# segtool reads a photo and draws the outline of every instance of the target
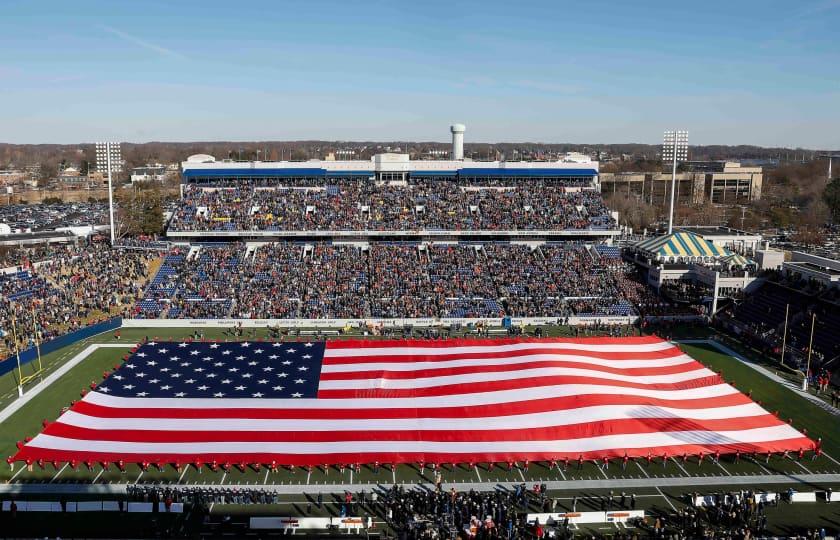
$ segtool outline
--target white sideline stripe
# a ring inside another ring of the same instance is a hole
[[[354,363],[336,364],[324,364],[321,369],[322,373],[332,373],[368,371],[411,371],[441,369],[457,367],[488,366],[502,365],[507,366],[523,363],[538,362],[563,361],[622,369],[645,368],[651,368],[689,364],[697,361],[687,355],[683,354],[668,358],[654,359],[635,359],[619,360],[605,359],[566,354],[534,354],[500,358],[461,359],[440,361]]]
[[[439,418],[357,419],[281,419],[219,418],[162,418],[100,417],[70,410],[64,413],[57,423],[83,428],[98,430],[190,431],[244,431],[267,432],[312,431],[399,431],[432,430],[462,430],[487,431],[568,426],[592,422],[615,420],[650,419],[672,419],[684,421],[725,420],[770,415],[755,403],[734,406],[699,409],[681,409],[653,406],[594,406],[577,409],[515,415],[468,418]]]
[[[5,421],[24,406],[31,400],[53,383],[62,377],[99,348],[119,348],[130,349],[135,344],[104,344],[99,343],[89,345],[29,390],[20,398],[10,404],[0,412],[0,423]]]
[[[431,347],[411,346],[394,347],[384,346],[376,346],[353,348],[334,348],[326,347],[325,358],[358,357],[364,357],[374,355],[400,356],[409,355],[417,356],[422,355],[432,356],[475,353],[481,354],[551,348],[599,352],[649,352],[665,350],[674,347],[672,343],[665,341],[653,343],[632,344],[628,343],[604,344],[593,344],[558,341],[534,342],[502,345],[460,346]]]
[[[504,452],[522,452],[522,441],[479,441],[457,442],[417,441],[370,441],[292,442],[240,442],[236,441],[187,443],[135,442],[66,439],[41,433],[26,446],[33,448],[74,451],[127,454],[175,454],[194,455],[198,453],[224,453],[235,454],[276,453],[306,455],[312,454],[393,453],[442,453],[465,454]],[[703,445],[718,445],[742,443],[766,443],[802,438],[801,434],[790,426],[786,425],[731,431],[710,432],[706,431],[689,431],[610,435],[553,441],[549,440],[529,441],[527,450],[532,453],[555,452],[559,453],[597,451],[619,448],[633,449],[692,444]]]
[[[582,377],[649,385],[658,384],[672,384],[716,376],[714,372],[706,368],[666,375],[648,375],[644,376],[616,374],[586,369],[549,367],[503,372],[484,372],[458,375],[405,379],[391,379],[387,378],[320,380],[319,390],[374,389],[400,389],[429,388],[460,384],[491,382],[506,380],[530,379],[539,380],[544,377]]]
[[[438,396],[403,398],[372,398],[358,399],[328,398],[306,399],[283,398],[271,399],[238,398],[227,400],[224,406],[228,411],[240,408],[273,409],[369,409],[408,408],[437,408],[451,406],[476,406],[574,396],[585,394],[635,396],[671,400],[683,400],[718,397],[740,393],[729,384],[721,384],[678,390],[654,390],[643,388],[579,384],[565,384],[497,391],[458,394],[457,399],[447,400],[447,396]],[[220,400],[216,398],[143,398],[114,396],[97,391],[87,393],[82,400],[88,403],[115,408],[132,409],[146,408],[215,409],[220,408]]]

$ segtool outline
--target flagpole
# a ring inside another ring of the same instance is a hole
[[[784,325],[783,340],[780,364],[784,364],[785,351],[786,343],[786,337],[788,321],[789,303],[786,306],[785,320]]]
[[[805,376],[803,380],[803,391],[808,391],[808,375],[809,377],[811,358],[813,341],[816,313],[812,313],[812,323],[808,351],[807,362],[806,367]]]
[[[18,391],[19,397],[23,397],[23,391],[22,384],[23,378],[20,358],[20,354],[17,337],[16,326],[16,317],[14,313],[14,306],[13,304],[12,319],[13,339],[15,346],[16,357],[17,361],[18,373]]]

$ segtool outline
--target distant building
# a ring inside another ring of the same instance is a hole
[[[744,167],[738,162],[689,162],[684,165],[690,170],[676,174],[676,203],[680,205],[701,204],[707,201],[722,204],[741,204],[760,199],[763,180],[763,171],[761,167]],[[616,193],[624,193],[638,196],[648,203],[655,204],[665,204],[670,200],[671,184],[671,174],[650,172],[644,173],[601,173],[599,177],[603,194]]]
[[[7,169],[5,170],[0,170],[0,187],[19,187],[26,184],[24,183],[32,177],[29,173],[25,171],[13,169]]]
[[[166,177],[167,170],[165,166],[158,164],[154,165],[149,165],[142,167],[138,167],[132,168],[130,178],[132,183],[141,182],[163,182]]]

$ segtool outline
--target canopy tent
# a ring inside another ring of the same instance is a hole
[[[708,262],[732,255],[729,251],[712,243],[693,233],[682,231],[641,241],[634,246],[636,250],[645,254],[653,259],[671,262],[688,262],[701,260]]]
[[[736,253],[730,255],[721,259],[721,262],[726,265],[731,267],[736,266],[736,267],[753,266],[755,265],[755,262],[748,258]]]

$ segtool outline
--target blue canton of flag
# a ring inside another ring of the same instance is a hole
[[[317,398],[325,342],[296,343],[284,342],[150,342],[143,345],[95,390],[106,394],[123,397],[167,398]]]

